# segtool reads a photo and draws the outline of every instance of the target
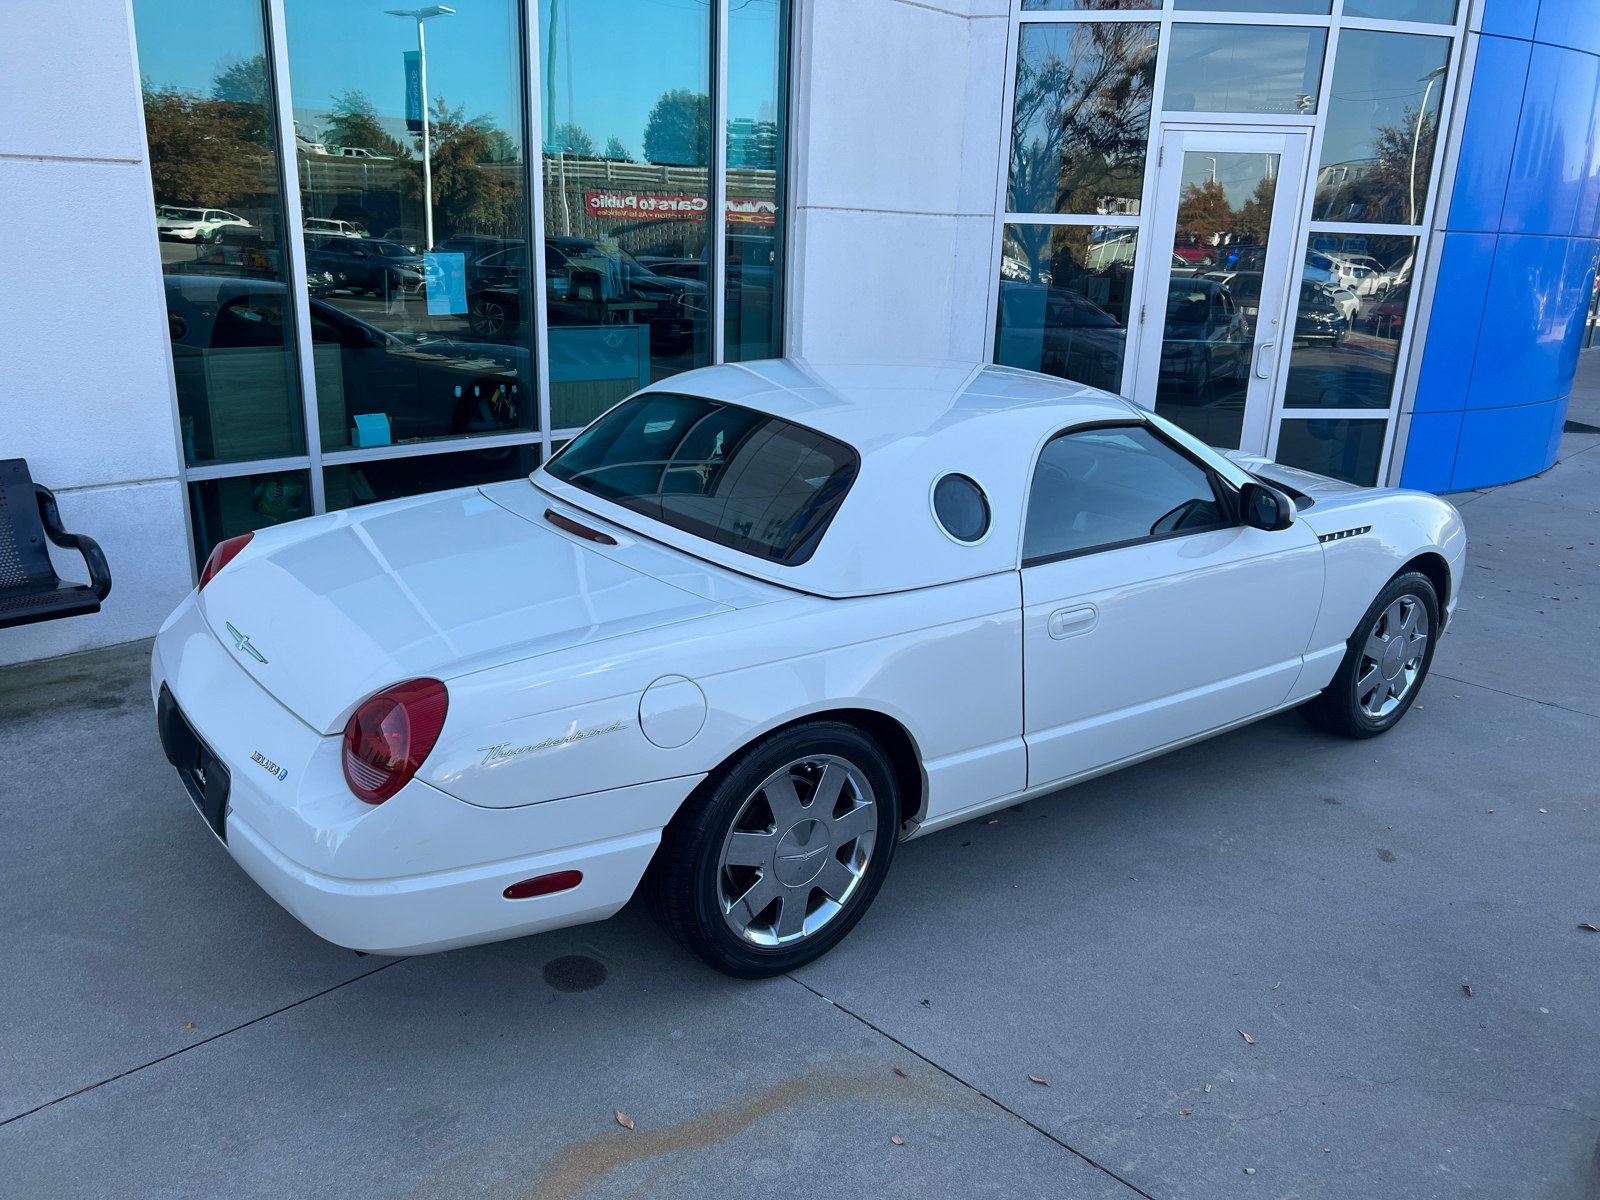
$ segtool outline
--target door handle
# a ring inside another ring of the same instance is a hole
[[[1047,624],[1049,635],[1058,640],[1090,631],[1097,623],[1098,611],[1092,604],[1054,611],[1050,614]]]
[[[1255,373],[1257,378],[1264,379],[1270,378],[1270,374],[1265,368],[1266,351],[1272,348],[1275,344],[1272,340],[1258,344],[1256,351],[1256,366]]]

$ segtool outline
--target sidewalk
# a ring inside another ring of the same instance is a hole
[[[1600,1197],[1600,935],[1577,927],[1600,919],[1600,434],[1567,433],[1560,463],[1538,479],[1457,497],[1472,541],[1463,600],[1415,711],[1388,736],[1360,744],[1322,735],[1291,713],[901,848],[875,908],[837,951],[790,978],[742,984],[704,970],[660,933],[635,903],[607,923],[411,960],[360,958],[318,941],[261,893],[215,843],[160,753],[140,645],[0,672],[0,1163],[0,1196],[634,1196],[745,1200],[752,1195],[1228,1198],[1594,1200]],[[1586,356],[1570,419],[1600,426],[1600,353]]]

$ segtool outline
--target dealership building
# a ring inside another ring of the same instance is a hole
[[[20,458],[57,496],[65,526],[100,541],[116,583],[100,612],[0,632],[0,663],[33,659],[153,635],[218,540],[277,523],[402,496],[525,476],[597,414],[632,392],[698,366],[787,355],[819,360],[992,360],[1119,392],[1211,442],[1348,480],[1452,492],[1516,480],[1553,465],[1579,354],[1593,335],[1600,228],[1600,2],[1582,0],[479,0],[388,11],[376,0],[79,0],[11,8],[0,54],[0,176],[13,228],[3,303],[10,316],[0,458]],[[75,555],[59,553],[63,577],[84,577]]]

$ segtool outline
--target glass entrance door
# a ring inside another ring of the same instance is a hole
[[[1304,176],[1307,132],[1241,132],[1169,128],[1162,130],[1153,244],[1161,249],[1149,255],[1141,306],[1141,344],[1134,389],[1134,399],[1216,447],[1265,453],[1279,361],[1288,353],[1287,329],[1292,318],[1290,269]],[[1156,254],[1169,259],[1164,270]]]

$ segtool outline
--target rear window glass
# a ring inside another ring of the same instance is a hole
[[[546,464],[546,470],[557,479],[708,540],[784,565],[798,565],[810,558],[857,474],[858,456],[849,446],[805,427],[742,407],[684,395],[657,393],[638,396],[605,415]]]

